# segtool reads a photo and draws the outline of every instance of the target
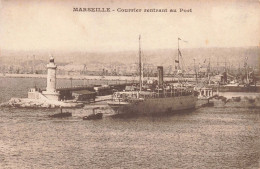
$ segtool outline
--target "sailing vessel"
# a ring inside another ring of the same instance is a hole
[[[139,36],[139,77],[140,75],[139,82],[139,90],[133,91],[114,92],[112,96],[112,100],[107,102],[110,107],[118,113],[127,113],[148,114],[152,114],[170,112],[191,109],[195,108],[197,97],[193,90],[193,88],[189,88],[180,83],[176,85],[172,84],[168,84],[163,81],[163,66],[157,66],[158,74],[158,82],[152,85],[148,88],[143,88],[142,79],[141,74],[142,76],[141,49],[140,41],[142,36]],[[179,47],[178,49],[178,55],[179,53]]]

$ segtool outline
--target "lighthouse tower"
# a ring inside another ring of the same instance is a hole
[[[56,90],[56,72],[57,66],[54,61],[54,58],[51,56],[49,63],[47,65],[47,84],[46,91],[43,92],[44,96],[50,100],[59,100],[59,94]]]
[[[47,86],[46,91],[52,93],[50,92],[55,92],[56,90],[56,72],[57,66],[54,62],[54,59],[51,55],[50,61],[47,65],[47,71],[48,69],[47,78]]]

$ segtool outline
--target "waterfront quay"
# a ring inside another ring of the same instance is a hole
[[[137,76],[100,76],[82,75],[61,75],[57,74],[56,77],[58,79],[63,79],[82,80],[99,80],[115,82],[115,84],[119,83],[120,81],[124,81],[124,83],[138,83],[139,81],[139,77]],[[0,77],[17,78],[46,78],[46,74],[6,74],[0,73]],[[164,80],[167,81],[178,81],[178,78],[172,77],[164,77]],[[190,82],[194,82],[197,80],[194,78],[186,78],[184,79]],[[157,77],[149,77],[150,80],[157,80]]]

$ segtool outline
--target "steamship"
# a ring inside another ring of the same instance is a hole
[[[176,84],[164,83],[163,78],[163,66],[157,66],[158,76],[158,82],[151,84],[144,88],[142,81],[143,81],[142,76],[141,52],[140,43],[140,35],[139,37],[139,81],[139,86],[138,90],[118,92],[113,93],[111,100],[107,102],[110,107],[118,114],[132,113],[141,114],[156,114],[165,113],[186,110],[195,108],[196,103],[197,99],[197,96],[192,88],[187,87],[180,83]],[[179,45],[178,45],[178,62],[179,60],[179,53]],[[178,44],[179,44],[179,39],[178,40]]]

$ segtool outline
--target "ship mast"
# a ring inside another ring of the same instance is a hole
[[[208,70],[208,82],[210,85],[210,70],[211,72],[210,67],[210,57],[207,59],[209,59]]]
[[[247,79],[246,83],[249,84],[249,80],[248,71],[248,67],[247,63],[248,57],[246,57],[245,59],[245,63],[246,77],[247,78],[246,81]]]
[[[226,56],[225,59],[225,72],[227,72],[226,60]]]
[[[198,84],[197,72],[196,67],[195,58],[193,59],[194,61],[194,70],[196,78],[196,83]]]
[[[140,92],[142,89],[142,68],[141,53],[141,35],[139,35],[139,82]]]
[[[219,74],[219,57],[217,55],[217,74]]]
[[[178,38],[178,70],[177,70],[178,72],[180,68],[179,63],[179,52],[180,54],[179,46],[179,42],[180,38]]]

